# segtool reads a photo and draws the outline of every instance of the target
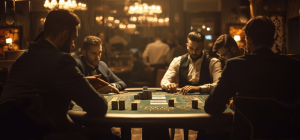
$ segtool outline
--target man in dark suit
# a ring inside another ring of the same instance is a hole
[[[269,18],[263,17],[256,17],[249,20],[243,29],[246,35],[247,48],[248,46],[252,54],[247,54],[243,56],[239,56],[228,60],[226,64],[221,77],[217,85],[210,95],[207,99],[204,108],[207,113],[214,114],[222,113],[226,109],[226,105],[231,97],[239,96],[245,96],[247,95],[272,97],[281,102],[292,102],[299,96],[300,74],[300,64],[297,60],[284,56],[273,53],[271,49],[274,43],[275,25]],[[232,139],[249,139],[251,134],[251,128],[248,129],[248,125],[243,125],[240,121],[239,124],[239,133],[232,132]],[[235,112],[234,120],[234,124],[237,123],[237,117]],[[263,115],[268,115],[267,113]]]
[[[8,130],[5,128],[9,133],[13,132],[14,134],[8,136],[12,139],[19,136],[23,139],[27,139],[27,137],[23,135],[19,135],[20,133],[28,135],[32,138],[41,133],[46,134],[52,133],[49,137],[51,140],[52,136],[63,139],[68,139],[70,135],[76,135],[74,124],[70,117],[67,114],[72,99],[86,111],[88,115],[95,116],[104,116],[107,111],[107,101],[94,89],[97,89],[101,83],[96,77],[90,77],[90,82],[84,77],[78,69],[75,60],[71,57],[70,52],[74,45],[74,40],[78,35],[78,28],[80,21],[75,13],[65,10],[53,10],[47,15],[44,27],[43,36],[36,42],[32,42],[29,46],[28,50],[19,57],[12,66],[9,74],[2,94],[0,98],[0,104],[8,102],[11,98],[18,99],[28,96],[38,95],[41,100],[40,106],[32,107],[40,110],[36,112],[33,112],[25,108],[19,112],[28,112],[23,116],[12,115],[10,120],[1,120],[1,127],[3,127],[3,121],[8,122],[8,126],[13,128],[13,130]],[[46,127],[52,127],[52,131],[46,132],[42,129]],[[1,132],[0,139],[9,134]],[[45,136],[42,136],[35,139],[41,139]]]
[[[99,37],[93,36],[88,36],[84,39],[83,44],[82,51],[83,55],[77,58],[76,59],[77,64],[80,71],[86,76],[90,76],[97,75],[101,74],[102,75],[101,79],[111,84],[113,88],[112,91],[118,93],[119,93],[120,90],[124,90],[126,88],[126,84],[113,73],[103,61],[100,61],[102,53],[102,42]]]

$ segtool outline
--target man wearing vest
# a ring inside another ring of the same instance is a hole
[[[161,86],[162,88],[171,92],[176,92],[177,87],[181,88],[180,93],[185,94],[189,92],[200,92],[209,93],[211,90],[217,83],[222,72],[221,64],[219,59],[215,58],[208,57],[208,55],[203,51],[204,45],[204,37],[205,37],[202,33],[198,32],[191,32],[188,34],[187,41],[188,41],[187,46],[188,54],[174,58],[170,65],[161,82]],[[179,81],[178,85],[174,83],[175,77],[179,75]]]

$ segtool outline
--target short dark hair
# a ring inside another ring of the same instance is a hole
[[[272,47],[274,42],[275,26],[273,22],[267,17],[259,16],[252,18],[248,21],[243,29],[243,32],[244,30],[246,36],[250,38],[255,46],[257,46],[261,45],[261,46],[270,48]]]
[[[87,50],[89,49],[90,45],[101,45],[102,43],[101,39],[99,37],[95,36],[89,36],[85,37],[83,41],[83,45],[82,50],[88,51]]]
[[[232,47],[238,47],[237,43],[236,42],[230,35],[224,34],[220,36],[219,36],[214,44],[213,49],[214,50],[216,51],[224,46],[224,47],[228,49]]]
[[[67,10],[60,9],[58,10],[54,10],[49,13],[46,18],[44,25],[44,37],[48,37],[49,36],[53,37],[57,36],[62,32],[65,30],[74,31],[76,31],[76,27],[80,24],[80,20],[77,15],[72,12]]]
[[[187,37],[189,40],[197,42],[204,42],[204,40],[205,36],[200,32],[192,31],[194,32],[190,32]]]

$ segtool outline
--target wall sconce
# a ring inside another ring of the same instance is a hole
[[[15,1],[6,1],[4,2],[5,8],[6,19],[5,20],[8,25],[13,25],[15,18],[14,19],[15,15],[14,16],[15,12],[14,14],[15,10]]]
[[[240,35],[236,35],[235,34],[234,39],[236,42],[241,40],[241,39]]]
[[[9,44],[8,49],[10,52],[12,49],[12,38],[6,38],[6,44]]]

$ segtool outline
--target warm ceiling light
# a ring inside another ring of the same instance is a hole
[[[60,9],[75,10],[86,10],[86,4],[82,3],[79,3],[77,4],[76,0],[67,0],[67,2],[64,0],[59,0],[58,4],[57,1],[58,0],[51,0],[51,2],[48,1],[50,0],[45,0],[44,7],[48,9],[52,9],[56,8]]]

